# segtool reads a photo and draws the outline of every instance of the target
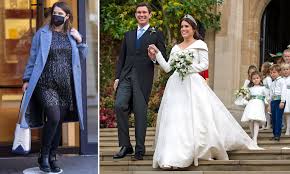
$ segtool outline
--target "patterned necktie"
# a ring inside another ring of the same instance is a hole
[[[138,36],[137,34],[137,39],[138,39],[142,36],[144,32],[144,28],[141,28],[139,31]]]

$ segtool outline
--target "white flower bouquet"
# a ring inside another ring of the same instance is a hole
[[[245,87],[241,87],[238,91],[237,89],[235,93],[234,93],[237,99],[239,96],[245,97],[243,98],[249,99],[250,97],[250,93],[249,89]]]
[[[179,73],[179,75],[182,79],[183,81],[185,76],[191,73],[191,69],[192,69],[191,65],[193,62],[193,60],[194,56],[192,52],[188,50],[184,51],[178,52],[172,55],[173,57],[170,62],[170,65],[173,70]]]
[[[234,94],[236,98],[234,103],[239,106],[242,106],[247,105],[248,101],[250,98],[250,93],[249,89],[245,87],[241,87],[240,89],[236,90],[236,92]]]

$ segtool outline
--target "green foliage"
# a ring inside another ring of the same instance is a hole
[[[189,14],[193,15],[195,19],[201,22],[203,26],[207,29],[212,28],[216,30],[220,30],[220,13],[216,13],[216,7],[222,3],[222,0],[154,0],[146,0],[153,7],[152,16],[150,20],[151,25],[156,27],[163,31],[166,36],[169,45],[172,45],[175,40],[178,39],[179,31],[179,21],[185,14]],[[121,40],[123,37],[125,32],[132,29],[136,28],[135,11],[135,5],[140,2],[144,2],[139,0],[119,1],[109,0],[108,2],[104,0],[104,2],[101,1],[101,32],[105,32],[111,36],[115,39]]]

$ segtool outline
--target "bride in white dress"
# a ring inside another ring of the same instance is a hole
[[[167,63],[155,45],[150,45],[148,49],[148,55],[152,60],[156,59],[165,72],[171,72],[171,67],[169,63],[174,55],[183,51],[188,51],[192,52],[194,56],[192,65],[192,72],[183,79],[179,75],[176,71],[168,79],[164,93],[158,113],[155,140],[155,150],[153,158],[153,168],[166,168],[175,167],[182,168],[190,166],[194,161],[194,165],[198,166],[198,159],[211,160],[215,159],[222,160],[228,160],[227,151],[245,149],[261,149],[257,145],[247,134],[237,122],[216,95],[209,87],[204,79],[198,73],[208,69],[208,49],[206,43],[201,40],[197,40],[196,27],[196,22],[192,16],[187,15],[182,19],[181,26],[181,34],[184,40],[183,42],[173,47]]]

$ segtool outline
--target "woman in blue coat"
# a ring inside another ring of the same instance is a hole
[[[38,161],[40,169],[45,172],[52,172],[56,173],[62,170],[56,165],[56,150],[59,144],[61,133],[62,121],[80,121],[80,128],[84,129],[83,120],[82,93],[81,80],[81,73],[80,59],[85,59],[87,51],[87,45],[82,42],[82,38],[78,31],[71,27],[73,18],[70,8],[65,2],[56,2],[52,7],[50,24],[45,26],[37,31],[33,38],[30,55],[23,77],[23,89],[26,93],[20,113],[22,115],[20,124],[22,128],[30,128],[43,127],[42,140],[42,144]]]

